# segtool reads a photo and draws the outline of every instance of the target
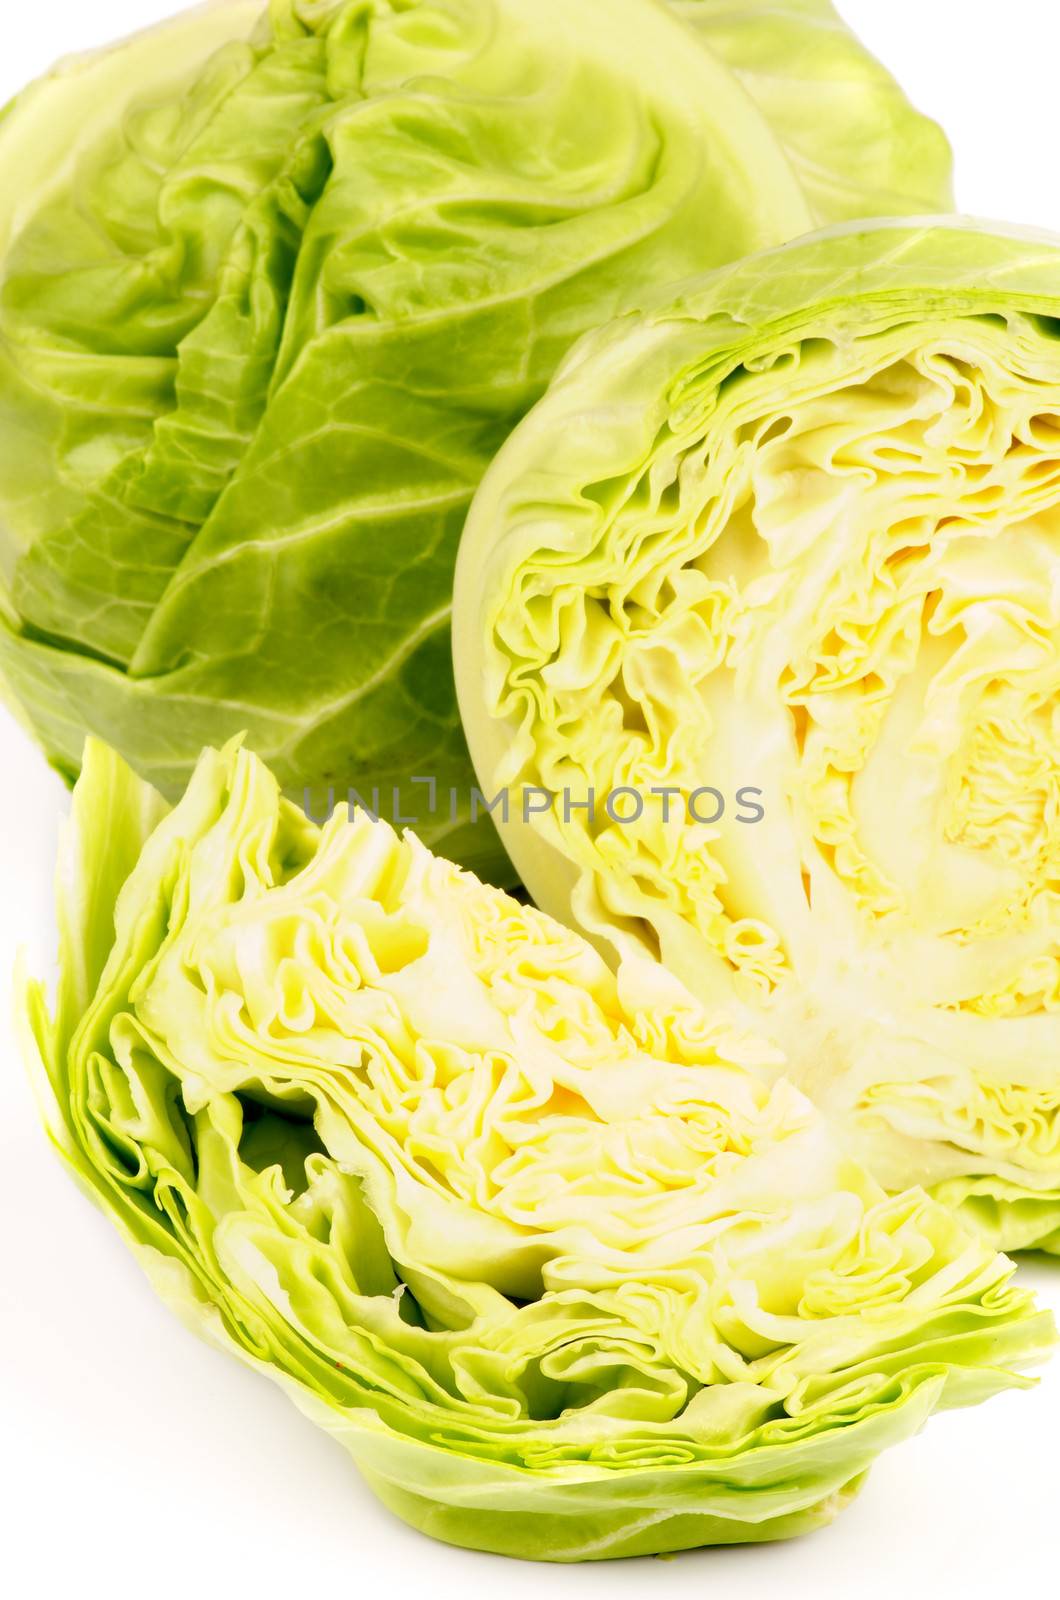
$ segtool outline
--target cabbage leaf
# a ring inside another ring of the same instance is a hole
[[[453,564],[468,503],[487,463],[576,337],[661,284],[801,233],[823,217],[949,205],[949,147],[838,22],[828,28],[810,131],[795,107],[818,58],[819,9],[783,3],[756,24],[753,62],[743,32],[706,4],[687,22],[650,0],[273,0],[221,0],[103,53],[67,63],[21,95],[0,124],[0,680],[55,766],[74,777],[86,729],[107,739],[165,793],[180,792],[202,747],[244,730],[290,792],[320,810],[357,780],[383,811],[413,814],[410,779],[431,776],[440,799],[419,818],[425,839],[496,876],[509,870],[490,821],[470,817],[472,773],[454,699],[449,642]],[[790,94],[767,57],[770,39],[804,74]]]

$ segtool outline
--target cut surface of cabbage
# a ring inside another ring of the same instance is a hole
[[[497,461],[471,514],[458,578],[459,672],[466,726],[484,787],[534,785],[574,797],[524,821],[514,806],[505,841],[538,903],[584,928],[612,953],[636,948],[661,959],[706,1002],[763,1031],[785,1052],[788,1070],[890,1188],[924,1181],[1008,1248],[1060,1245],[1060,249],[1055,240],[974,226],[895,223],[831,231],[721,272],[584,342]],[[626,786],[625,816],[608,815],[604,799]]]
[[[799,1090],[756,1074],[771,1049],[713,1018],[658,964],[632,958],[615,974],[583,938],[365,816],[340,810],[320,829],[281,797],[275,778],[247,751],[206,752],[173,811],[103,745],[88,746],[60,869],[61,974],[53,1005],[34,984],[28,1009],[51,1136],[76,1177],[119,1228],[163,1298],[196,1330],[274,1379],[347,1449],[386,1503],[420,1528],[452,1543],[563,1562],[786,1536],[831,1519],[881,1449],[912,1434],[937,1407],[973,1403],[1013,1384],[1053,1343],[1052,1322],[1011,1279],[1012,1266],[920,1189],[890,1197],[849,1157]]]

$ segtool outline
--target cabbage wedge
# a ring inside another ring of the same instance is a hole
[[[486,464],[576,338],[654,287],[846,216],[949,206],[949,149],[938,127],[919,115],[827,7],[783,0],[755,23],[756,54],[726,13],[706,3],[671,11],[651,0],[252,0],[217,0],[105,52],[67,63],[20,95],[0,122],[0,681],[55,766],[73,778],[86,730],[106,738],[164,792],[180,792],[202,748],[245,730],[290,793],[320,809],[355,783],[388,815],[418,816],[424,839],[495,876],[511,872],[489,819],[470,816],[471,771],[453,692],[449,637],[453,568],[465,511]],[[440,800],[415,811],[412,778],[430,776]]]
[[[583,342],[492,468],[468,522],[457,582],[457,660],[464,717],[483,785],[538,785],[562,797],[547,811],[511,811],[504,840],[539,905],[588,931],[612,956],[636,950],[659,958],[707,1004],[781,1047],[789,1074],[828,1114],[850,1150],[895,1191],[920,1181],[972,1217],[999,1249],[1060,1246],[1060,240],[959,223],[850,225],[713,274]]]
[[[615,974],[582,938],[358,812],[340,808],[321,830],[285,799],[263,764],[237,746],[205,754],[173,811],[105,746],[89,744],[60,870],[61,975],[53,1013],[40,986],[30,988],[29,1011],[53,1139],[78,1178],[125,1236],[163,1297],[194,1328],[281,1383],[305,1411],[344,1444],[385,1503],[422,1530],[453,1543],[563,1562],[786,1536],[825,1522],[843,1505],[880,1449],[913,1433],[937,1407],[973,1403],[1007,1386],[1053,1342],[1053,1324],[1010,1279],[1012,1267],[921,1190],[890,1197],[837,1147],[822,1118],[794,1087],[755,1075],[770,1049],[717,1023],[658,965],[635,959]]]

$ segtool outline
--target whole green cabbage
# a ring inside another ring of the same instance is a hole
[[[420,820],[425,838],[497,875],[509,869],[489,821],[470,817],[471,771],[454,698],[449,637],[453,564],[467,505],[486,464],[576,337],[655,286],[850,214],[947,208],[949,147],[821,1],[790,0],[736,13],[704,0],[667,9],[650,0],[280,0],[220,0],[109,51],[67,64],[22,94],[0,122],[0,680],[54,763],[72,778],[86,729],[106,738],[167,793],[180,791],[202,747],[244,729],[292,793],[309,788],[314,809],[353,783],[391,812],[390,796],[418,776],[434,780]]]
[[[89,744],[61,865],[61,975],[53,1016],[38,985],[29,1000],[52,1136],[76,1175],[119,1227],[162,1295],[196,1329],[276,1380],[347,1448],[387,1505],[430,1534],[469,1546],[552,1560],[599,1558],[790,1535],[832,1518],[881,1448],[914,1432],[936,1407],[971,1403],[1022,1381],[1013,1371],[1050,1348],[1053,1323],[1010,1278],[1012,1267],[919,1189],[890,1198],[837,1145],[813,1107],[783,1079],[769,1087],[754,1071],[772,1052],[713,1020],[661,966],[634,959],[614,975],[585,940],[367,817],[340,807],[322,830],[290,804],[260,761],[235,747],[205,754],[174,811],[106,747]]]
[[[788,1072],[829,1114],[857,1155],[891,1189],[922,1181],[977,1221],[1000,1248],[1060,1247],[1060,241],[973,225],[878,224],[831,231],[698,280],[643,316],[625,318],[583,343],[495,463],[471,514],[458,572],[457,639],[463,712],[484,787],[510,782],[568,793],[548,810],[511,810],[504,837],[527,884],[543,908],[584,927],[609,951],[655,954],[711,1007],[762,1031],[784,1050]]]

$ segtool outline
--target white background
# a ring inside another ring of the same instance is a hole
[[[339,1448],[313,1429],[269,1383],[194,1341],[155,1300],[108,1225],[69,1183],[45,1146],[21,1069],[5,979],[22,944],[38,969],[49,960],[52,920],[48,885],[64,792],[20,731],[0,712],[0,1422],[0,1572],[20,1597],[107,1592],[207,1600],[231,1594],[298,1594],[336,1586],[343,1595],[403,1594],[536,1596],[542,1583],[560,1600],[639,1594],[649,1584],[661,1600],[709,1593],[723,1600],[815,1600],[959,1594],[969,1600],[1040,1580],[1043,1594],[1057,1593],[1057,1522],[1060,1517],[1060,1357],[1035,1393],[1005,1396],[980,1409],[938,1417],[920,1438],[890,1453],[875,1468],[860,1498],[831,1529],[794,1543],[570,1569],[516,1563],[432,1545],[378,1508]],[[1060,185],[1056,173],[1060,9],[1053,0],[839,0],[844,14],[922,106],[947,126],[957,154],[959,201],[967,213],[1060,228]],[[7,0],[0,23],[0,103],[60,53],[96,45],[169,13],[178,0]],[[1060,1311],[1059,1263],[1026,1265],[1025,1276]]]

